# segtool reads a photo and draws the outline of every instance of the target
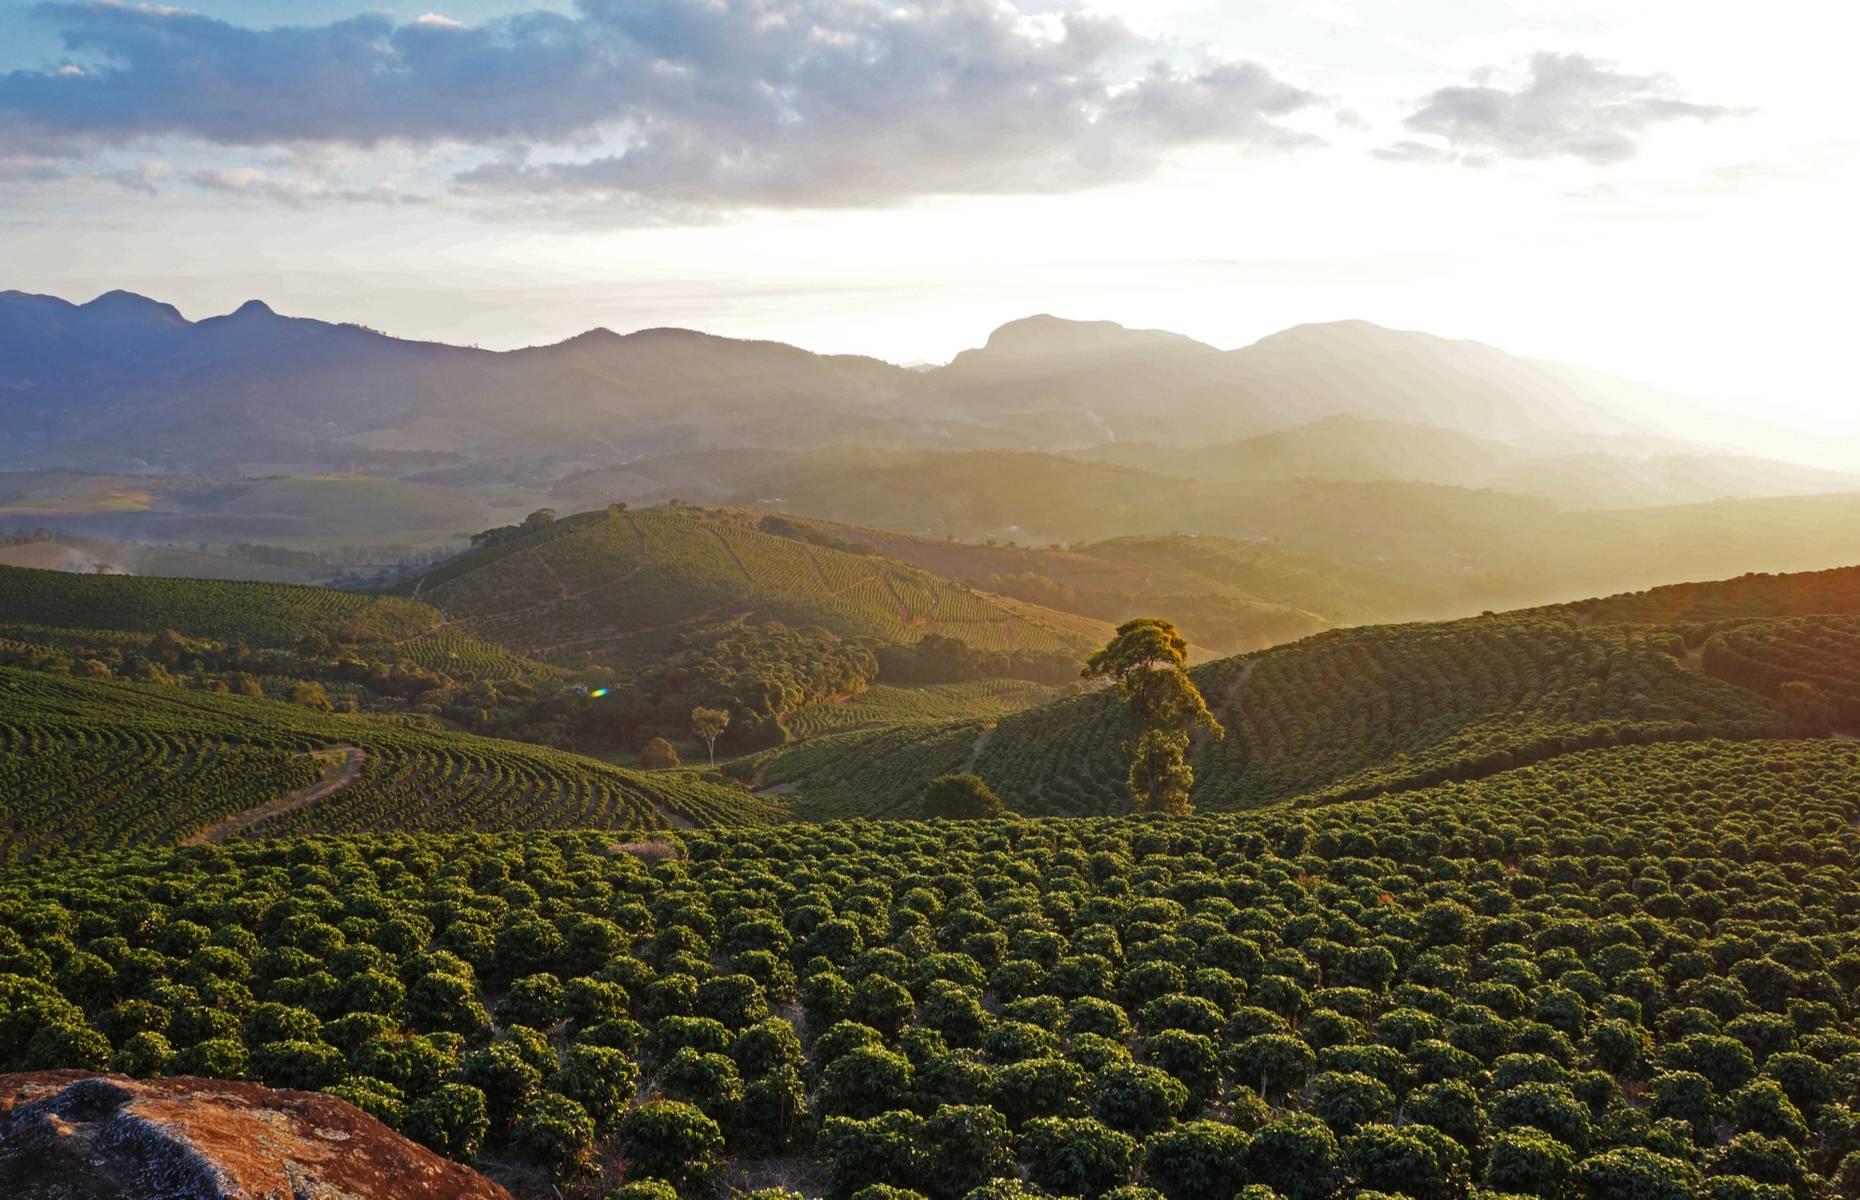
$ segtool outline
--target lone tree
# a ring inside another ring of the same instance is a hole
[[[932,779],[926,787],[923,798],[925,816],[935,819],[984,819],[1000,816],[1005,810],[1004,803],[980,776],[965,773],[946,775]]]
[[[1127,782],[1140,813],[1181,816],[1191,811],[1189,795],[1194,773],[1185,760],[1193,727],[1201,726],[1217,739],[1225,733],[1186,670],[1186,641],[1171,622],[1158,618],[1137,618],[1120,625],[1113,639],[1089,659],[1081,675],[1088,679],[1114,679],[1137,721],[1141,731],[1130,748],[1133,758]]]
[[[706,743],[710,764],[714,766],[714,746],[716,741],[725,731],[730,723],[731,713],[726,709],[698,706],[693,709],[690,716],[692,728]]]
[[[675,747],[665,737],[655,737],[644,746],[640,752],[639,759],[640,765],[647,769],[665,769],[679,767],[680,760]]]

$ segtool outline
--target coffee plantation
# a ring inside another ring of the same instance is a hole
[[[143,1074],[183,1071],[333,1091],[445,1154],[628,1197],[803,1191],[839,1197],[1381,1197],[1832,1197],[1860,1190],[1860,746],[1829,740],[1686,743],[1583,751],[1514,771],[1373,800],[1159,821],[1097,818],[699,828],[628,845],[595,833],[321,836],[60,858],[0,873],[0,1062],[7,1068],[89,1067]]]

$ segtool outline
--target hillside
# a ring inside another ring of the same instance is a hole
[[[1651,587],[1673,579],[1721,577],[1743,571],[1809,572],[1860,559],[1860,492],[1734,499],[1661,507],[1562,510],[1540,497],[1419,482],[1276,479],[1205,482],[1052,455],[1005,452],[825,451],[773,457],[761,464],[711,462],[709,479],[730,474],[736,487],[721,498],[794,516],[936,540],[1070,546],[1164,534],[1256,541],[1372,574],[1387,597],[1370,619],[1438,619]],[[1263,590],[1260,600],[1297,608],[1312,606]],[[585,475],[577,487],[592,489],[598,477]]]
[[[155,634],[167,629],[193,636],[282,647],[313,633],[342,641],[403,641],[438,627],[442,616],[432,607],[412,600],[296,585],[232,581],[82,575],[0,566],[0,618],[10,623]]]
[[[1753,575],[1445,623],[1374,626],[1332,631],[1276,648],[1197,666],[1193,674],[1227,732],[1225,740],[1196,743],[1194,802],[1203,810],[1322,803],[1489,775],[1587,747],[1715,737],[1754,738],[1789,732],[1860,734],[1860,571],[1859,567],[1788,576]],[[1109,694],[1094,692],[987,722],[972,721],[847,733],[765,753],[746,763],[764,787],[780,787],[802,816],[909,815],[925,776],[974,769],[1022,812],[1072,814],[1123,811],[1123,743],[1132,735],[1122,708]]]
[[[1035,544],[1087,542],[1170,533],[1281,541],[1307,553],[1362,561],[1381,556],[1447,561],[1459,552],[1499,544],[1505,531],[1540,526],[1554,515],[1548,503],[1525,497],[1420,483],[1259,480],[1212,485],[1052,455],[1005,452],[825,452],[780,458],[740,483],[733,499],[804,516],[929,536]]]
[[[907,645],[935,633],[986,651],[1055,654],[1076,652],[1102,640],[1109,628],[1101,622],[1032,605],[1002,602],[902,563],[776,532],[756,514],[667,507],[640,511],[586,513],[558,521],[544,530],[466,554],[419,579],[414,588],[422,601],[443,609],[449,627],[541,657],[587,654],[630,662],[684,630],[722,621],[820,627],[840,636]]]
[[[260,835],[388,829],[631,828],[770,816],[773,808],[742,793],[675,773],[641,774],[534,745],[428,730],[376,718],[336,715],[264,700],[112,681],[76,679],[0,667],[0,860],[12,862],[58,853],[173,844],[244,813],[236,832]],[[319,778],[342,784],[296,808]]]
[[[1590,621],[1659,624],[1710,622],[1733,618],[1805,616],[1860,613],[1860,567],[1841,567],[1821,571],[1786,574],[1750,573],[1726,580],[1672,584],[1641,591],[1576,602],[1565,606]]]
[[[1194,670],[1194,677],[1228,732],[1223,741],[1201,741],[1194,756],[1196,806],[1214,810],[1352,798],[1488,774],[1586,747],[1676,739],[1771,736],[1791,727],[1781,710],[1751,691],[1689,669],[1679,645],[1619,628],[1583,627],[1574,617],[1517,615],[1426,625],[1379,626],[1337,631]],[[1124,811],[1125,744],[1134,733],[1117,698],[1100,692],[1003,717],[982,743],[973,724],[866,736],[867,740],[778,751],[760,765],[763,783],[793,783],[797,813],[908,815],[917,793],[916,770],[898,770],[899,741],[909,739],[912,756],[947,772],[966,762],[1019,811],[1073,815]]]
[[[1391,573],[1300,552],[1280,544],[1211,536],[1169,535],[1136,536],[1062,546],[961,542],[817,520],[802,520],[808,526],[953,579],[970,582],[990,591],[1116,623],[1153,612],[1167,612],[1197,646],[1223,654],[1262,648],[1335,626],[1403,619],[1438,606],[1438,598],[1421,589],[1404,591],[1403,581]]]

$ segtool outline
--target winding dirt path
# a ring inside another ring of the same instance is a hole
[[[574,599],[574,594],[552,565],[535,547],[528,552],[531,558],[554,585],[557,591],[557,603]]]
[[[746,595],[753,595],[755,588],[755,577],[735,549],[721,531],[713,527],[705,526],[716,540],[743,576],[746,584]]]
[[[973,773],[981,755],[991,737],[997,727],[996,723],[991,722],[982,727],[962,768],[962,773]]]
[[[251,828],[263,820],[297,810],[319,801],[347,787],[358,778],[368,755],[355,746],[339,745],[311,752],[313,756],[325,759],[327,764],[321,778],[315,783],[227,817],[200,830],[183,840],[184,845],[215,843]]]
[[[1259,662],[1256,651],[1254,656],[1246,659],[1232,682],[1223,692],[1216,715],[1220,717],[1230,713],[1238,703],[1241,695]],[[1198,726],[1190,731],[1190,758],[1198,759],[1209,739],[1208,731]]]

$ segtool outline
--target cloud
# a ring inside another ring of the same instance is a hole
[[[235,147],[433,144],[483,149],[490,156],[460,177],[461,190],[510,198],[573,195],[632,208],[877,205],[924,194],[1063,191],[1145,177],[1173,150],[1208,145],[1275,153],[1311,140],[1280,121],[1318,99],[1253,62],[1182,62],[1180,49],[1145,38],[1114,17],[1079,12],[1033,21],[1002,0],[583,0],[572,14],[531,11],[470,27],[434,11],[403,25],[373,13],[314,27],[256,30],[193,14],[90,3],[43,3],[34,12],[57,26],[77,73],[16,71],[0,76],[0,145],[28,136],[99,148],[175,136]]]
[[[1658,124],[1680,120],[1713,120],[1740,112],[1724,106],[1689,102],[1676,96],[1665,76],[1627,74],[1583,55],[1540,52],[1530,59],[1529,79],[1514,91],[1489,83],[1489,72],[1476,73],[1472,85],[1438,88],[1403,122],[1410,131],[1444,139],[1444,147],[1409,141],[1376,153],[1380,157],[1402,161],[1456,161],[1476,165],[1499,158],[1524,159],[1575,158],[1597,166],[1612,166],[1635,158],[1646,131]]]
[[[159,193],[158,185],[171,174],[170,165],[160,162],[144,162],[135,165],[103,172],[100,177],[127,190],[153,196]]]
[[[407,204],[421,202],[421,198],[402,192],[387,184],[364,187],[341,187],[282,177],[255,168],[240,167],[236,168],[201,168],[188,172],[185,177],[188,183],[201,190],[241,198],[267,201],[293,208],[306,208],[335,203]]]
[[[1405,139],[1387,147],[1378,148],[1371,151],[1373,156],[1384,161],[1402,163],[1434,163],[1455,161],[1457,156],[1450,152],[1432,144],[1409,139]]]

